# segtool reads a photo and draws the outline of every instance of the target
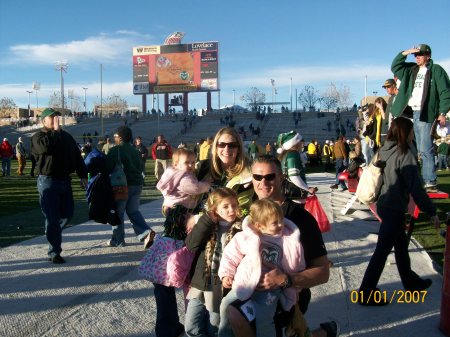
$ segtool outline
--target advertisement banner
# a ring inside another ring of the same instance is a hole
[[[150,93],[150,84],[147,82],[143,82],[141,83],[133,83],[133,94],[146,94]]]
[[[201,79],[204,79],[217,78],[218,68],[218,64],[216,63],[202,63],[201,66]]]
[[[134,47],[133,50],[133,56],[136,55],[143,55],[160,54],[160,46],[141,46],[137,47]]]

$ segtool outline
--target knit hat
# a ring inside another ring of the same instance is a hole
[[[18,137],[18,142],[22,142],[22,138],[20,137]]]
[[[9,140],[6,138],[4,138],[3,141],[6,142]]]
[[[287,150],[291,148],[302,141],[303,140],[300,134],[294,131],[292,131],[285,133],[281,133],[278,137],[277,141],[277,145],[278,149],[277,148],[277,153],[281,154],[284,150]]]

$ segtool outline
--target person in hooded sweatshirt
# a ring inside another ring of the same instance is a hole
[[[413,123],[408,118],[400,117],[393,120],[384,144],[380,149],[380,160],[386,163],[384,170],[383,183],[377,203],[377,213],[381,219],[381,223],[376,247],[365,273],[359,289],[359,304],[377,306],[389,304],[388,300],[375,301],[371,293],[380,291],[377,286],[385,265],[388,256],[394,247],[396,264],[404,288],[408,291],[422,291],[431,286],[431,279],[423,279],[411,269],[411,263],[408,252],[408,239],[404,229],[405,221],[405,215],[407,211],[410,195],[421,211],[428,213],[431,217],[431,223],[438,229],[440,225],[439,220],[434,207],[423,186],[423,181],[419,169],[416,150],[411,143],[414,136]]]

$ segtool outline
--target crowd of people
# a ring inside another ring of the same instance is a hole
[[[148,148],[139,136],[133,138],[131,127],[126,125],[119,127],[114,134],[114,142],[107,136],[98,147],[92,146],[89,136],[84,134],[86,143],[81,150],[72,136],[61,128],[57,111],[49,108],[44,110],[41,117],[43,128],[32,136],[30,151],[26,150],[20,137],[14,148],[5,137],[0,147],[3,176],[9,176],[11,158],[15,155],[18,161],[18,175],[23,175],[27,157],[33,158],[37,168],[37,188],[45,221],[45,233],[48,243],[48,259],[55,264],[65,263],[62,253],[62,231],[73,215],[74,206],[70,176],[75,172],[84,188],[92,187],[99,175],[122,174],[126,188],[111,181],[112,207],[118,218],[106,246],[119,249],[126,245],[124,215],[128,216],[137,239],[148,249],[156,243],[156,233],[146,222],[139,210],[140,198],[144,183],[146,162],[150,157],[155,163],[156,187],[164,197],[162,212],[165,218],[162,236],[182,241],[193,257],[189,278],[189,287],[185,288],[185,322],[180,321],[174,287],[154,282],[154,295],[157,309],[155,331],[157,337],[194,336],[284,336],[295,320],[311,336],[338,336],[339,324],[334,321],[323,322],[317,329],[310,331],[303,317],[311,300],[310,288],[328,282],[330,264],[317,220],[303,207],[305,198],[318,190],[307,183],[306,166],[322,166],[326,172],[334,164],[336,180],[331,189],[347,190],[346,182],[338,177],[346,169],[357,179],[358,167],[369,164],[377,151],[385,164],[384,181],[377,203],[377,211],[381,221],[378,243],[362,280],[359,290],[366,293],[376,290],[388,255],[393,247],[402,284],[406,290],[424,290],[431,286],[431,279],[423,279],[412,270],[408,252],[407,238],[403,228],[405,212],[411,196],[421,210],[428,213],[434,226],[439,228],[439,219],[427,192],[437,191],[436,169],[448,169],[449,141],[446,134],[446,117],[450,109],[450,82],[445,71],[431,60],[431,47],[423,44],[399,53],[391,64],[395,79],[387,79],[383,85],[389,96],[387,102],[381,97],[359,109],[355,124],[358,135],[348,140],[342,132],[322,144],[314,138],[307,144],[297,131],[284,132],[263,147],[253,140],[245,147],[240,130],[234,129],[232,114],[223,120],[224,126],[215,135],[198,141],[191,149],[183,143],[176,150],[159,134]],[[98,157],[102,167],[94,171],[86,160]],[[438,145],[433,146],[433,128],[441,127]],[[361,305],[388,305],[387,301],[360,301]],[[409,54],[414,54],[416,62],[405,62]],[[302,117],[294,116],[295,124]]]

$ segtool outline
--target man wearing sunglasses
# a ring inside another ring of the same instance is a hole
[[[425,187],[429,193],[437,191],[437,187],[431,131],[434,121],[437,120],[443,127],[446,122],[446,115],[450,109],[450,83],[448,75],[442,67],[434,63],[431,57],[431,47],[425,44],[420,44],[417,46],[399,53],[392,62],[391,69],[395,76],[399,79],[401,83],[398,89],[398,93],[392,105],[391,112],[394,118],[404,114],[413,119],[414,125],[414,133],[418,151],[422,160],[422,176],[425,183]],[[415,62],[406,62],[406,57],[412,53],[415,58]],[[413,116],[408,116],[408,111]]]
[[[310,288],[327,282],[329,277],[329,262],[322,236],[315,219],[299,205],[285,198],[281,189],[281,185],[284,178],[280,161],[272,156],[264,155],[256,158],[252,164],[252,181],[255,193],[259,199],[268,198],[280,204],[286,217],[295,223],[300,229],[300,238],[303,247],[307,267],[304,271],[288,275],[278,269],[274,269],[262,276],[258,289],[263,290],[278,288],[296,287],[302,289],[299,295],[299,307],[302,312],[306,312],[311,296]],[[236,337],[248,337],[254,335],[249,325],[235,306],[228,309],[230,322]],[[313,336],[337,336],[339,332],[339,326],[335,321],[322,323],[320,328],[313,331]],[[282,329],[292,318],[293,312],[288,313],[279,310],[274,318],[277,329],[277,336],[281,336]]]

